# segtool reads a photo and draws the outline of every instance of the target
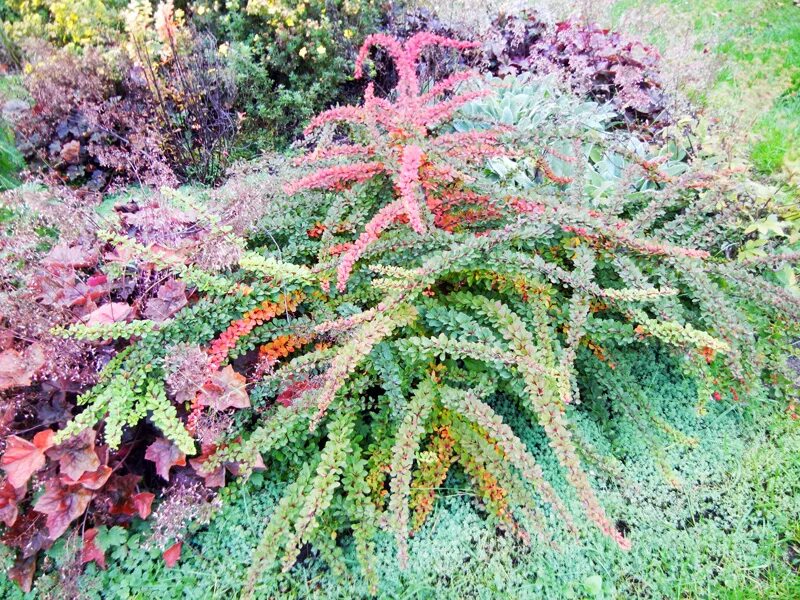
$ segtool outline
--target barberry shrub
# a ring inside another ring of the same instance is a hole
[[[227,471],[242,475],[264,466],[285,469],[288,485],[254,552],[244,595],[256,595],[260,578],[276,566],[289,570],[309,542],[338,573],[344,566],[336,538],[351,533],[363,572],[375,589],[373,536],[380,527],[395,534],[400,565],[407,560],[407,540],[433,510],[437,490],[455,468],[469,479],[492,521],[527,544],[547,543],[554,528],[580,532],[585,520],[567,509],[568,502],[501,414],[511,406],[545,432],[551,451],[587,518],[622,550],[635,543],[636,532],[622,533],[597,499],[580,456],[594,452],[573,430],[571,416],[579,407],[579,387],[614,381],[613,352],[635,352],[639,344],[674,348],[686,370],[699,377],[701,400],[741,398],[761,381],[784,382],[782,361],[800,311],[800,300],[758,274],[759,269],[792,260],[791,254],[740,263],[718,252],[720,204],[705,196],[712,175],[689,168],[670,174],[665,156],[640,155],[576,122],[542,127],[538,135],[474,108],[492,94],[491,86],[466,87],[471,73],[458,73],[422,90],[416,73],[421,51],[428,45],[467,50],[472,44],[421,32],[402,43],[383,35],[368,36],[355,64],[360,77],[372,46],[380,44],[395,61],[399,81],[393,95],[381,99],[368,84],[363,105],[332,108],[312,120],[306,131],[317,148],[297,161],[303,172],[285,187],[294,200],[280,204],[312,219],[303,229],[290,217],[246,241],[209,216],[209,227],[236,252],[240,269],[212,274],[118,234],[107,237],[122,253],[158,265],[204,295],[166,321],[144,320],[72,327],[65,333],[87,339],[134,338],[106,367],[97,386],[80,398],[85,410],[46,444],[61,444],[101,421],[106,444],[118,446],[128,427],[146,418],[162,430],[171,456],[201,452],[190,463],[210,487],[224,485]],[[605,186],[586,186],[592,172],[605,173],[619,155],[625,168]],[[226,414],[235,427],[209,434],[209,417]],[[593,353],[592,369],[576,366],[576,355]]]

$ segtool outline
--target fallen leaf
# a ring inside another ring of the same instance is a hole
[[[21,353],[13,349],[8,349],[0,352],[0,391],[16,387],[21,387],[30,385],[34,376],[45,363],[45,356],[44,347],[38,343],[33,343]]]
[[[24,486],[33,474],[45,465],[45,453],[53,444],[54,431],[48,429],[36,434],[31,442],[17,436],[12,435],[7,438],[5,452],[0,460],[0,464],[7,473],[7,478],[13,487],[18,488]]]
[[[164,438],[158,438],[148,447],[145,454],[145,458],[152,461],[156,464],[156,471],[159,476],[168,481],[169,481],[169,472],[172,466],[186,466],[186,456],[178,447],[170,441]]]
[[[249,396],[246,390],[246,378],[235,371],[235,370],[229,365],[211,375],[210,380],[203,385],[198,396],[198,401],[201,405],[212,407],[217,410],[224,410],[230,408],[242,409],[250,406]]]
[[[82,246],[69,246],[65,244],[59,244],[54,246],[42,262],[46,267],[50,267],[75,269],[92,267],[97,263],[99,255],[96,249]]]
[[[96,325],[111,324],[116,322],[127,321],[133,316],[133,309],[129,304],[122,302],[111,302],[101,306],[87,315],[82,319],[84,324],[89,326]]]

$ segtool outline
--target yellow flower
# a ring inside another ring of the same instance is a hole
[[[305,58],[307,54],[307,49],[305,46],[301,48],[299,52],[299,56],[302,58]]]
[[[198,16],[202,16],[206,11],[207,10],[206,7],[201,5],[197,8],[196,13]]]
[[[220,55],[225,56],[228,54],[229,49],[229,45],[227,42],[220,45],[218,50]]]
[[[352,38],[354,34],[352,30],[348,28],[346,28],[343,32],[344,37],[349,40],[350,39]]]
[[[324,45],[319,45],[316,49],[317,54],[321,56],[324,56],[326,53],[326,49]]]

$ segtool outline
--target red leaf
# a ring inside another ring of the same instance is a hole
[[[111,324],[116,322],[127,321],[133,316],[133,309],[129,304],[122,302],[110,302],[98,308],[82,319],[85,325],[94,325]]]
[[[11,527],[17,519],[18,513],[18,508],[17,503],[25,496],[26,490],[26,486],[16,488],[6,479],[0,487],[0,519],[7,527]]]
[[[246,378],[233,370],[232,366],[229,365],[211,376],[210,381],[203,385],[198,396],[198,401],[201,405],[213,407],[217,410],[224,410],[230,408],[242,409],[250,406],[249,397],[246,390]]]
[[[23,353],[10,349],[0,352],[0,391],[16,387],[30,386],[32,378],[45,363],[45,355],[43,345],[35,343],[27,347]]]
[[[153,461],[156,465],[156,472],[160,476],[169,482],[169,471],[172,466],[186,466],[186,455],[174,444],[170,441],[164,438],[158,438],[146,449],[145,458]]]
[[[44,452],[53,445],[54,432],[48,429],[36,434],[31,442],[15,436],[8,436],[6,443],[6,451],[0,460],[0,464],[6,472],[8,480],[14,488],[19,488],[25,485],[33,474],[45,465]]]
[[[157,297],[148,301],[146,308],[144,312],[144,316],[155,321],[163,321],[169,318],[187,304],[186,289],[186,285],[184,282],[172,279],[161,285],[157,293]]]
[[[98,533],[98,529],[92,528],[85,531],[83,535],[83,544],[81,552],[81,563],[84,564],[93,561],[102,569],[106,569],[105,555],[103,550],[96,545],[95,540]]]
[[[95,471],[100,467],[101,463],[95,448],[95,430],[88,428],[56,447],[47,452],[49,457],[60,462],[60,472],[71,480],[76,481],[81,478],[84,473]]]
[[[68,476],[64,475],[61,476],[62,483],[66,485],[74,485],[79,484],[87,489],[94,490],[98,490],[103,487],[112,473],[113,469],[106,465],[101,465],[96,471],[84,473],[78,480],[71,480]]]
[[[25,558],[23,557],[18,558],[13,567],[8,572],[8,578],[16,582],[23,591],[27,593],[31,591],[36,564],[36,555]]]
[[[21,555],[25,557],[31,556],[43,549],[49,548],[52,543],[46,535],[46,515],[29,510],[21,513],[12,526],[4,531],[0,540],[3,545],[21,550]]]
[[[208,487],[221,487],[225,485],[225,466],[221,465],[210,472],[205,469],[205,464],[213,454],[216,446],[203,447],[201,456],[189,460],[190,464],[199,475],[204,478],[205,485]]]
[[[182,546],[182,542],[177,542],[162,554],[164,560],[167,568],[172,568],[179,561],[181,554]]]
[[[92,492],[82,487],[67,487],[54,480],[47,483],[46,493],[41,496],[33,507],[34,511],[47,515],[46,523],[50,540],[54,540],[61,536],[67,529],[70,523],[85,512],[92,497]]]
[[[131,498],[133,504],[137,511],[140,518],[145,520],[151,512],[152,503],[155,497],[154,493],[142,492],[135,495]]]
[[[92,276],[87,279],[87,286],[91,287],[95,287],[105,285],[108,280],[105,274],[100,273]]]

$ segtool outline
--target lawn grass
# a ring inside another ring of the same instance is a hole
[[[791,0],[659,0],[671,7],[676,14],[691,21],[699,43],[710,42],[713,51],[723,62],[712,86],[699,97],[692,98],[704,103],[720,117],[732,119],[745,134],[749,156],[756,170],[765,175],[778,175],[785,169],[787,160],[797,160],[796,150],[800,144],[800,8]],[[627,11],[642,5],[641,0],[623,0],[616,4],[613,13],[616,21],[621,20]],[[667,43],[669,32],[664,32]]]

